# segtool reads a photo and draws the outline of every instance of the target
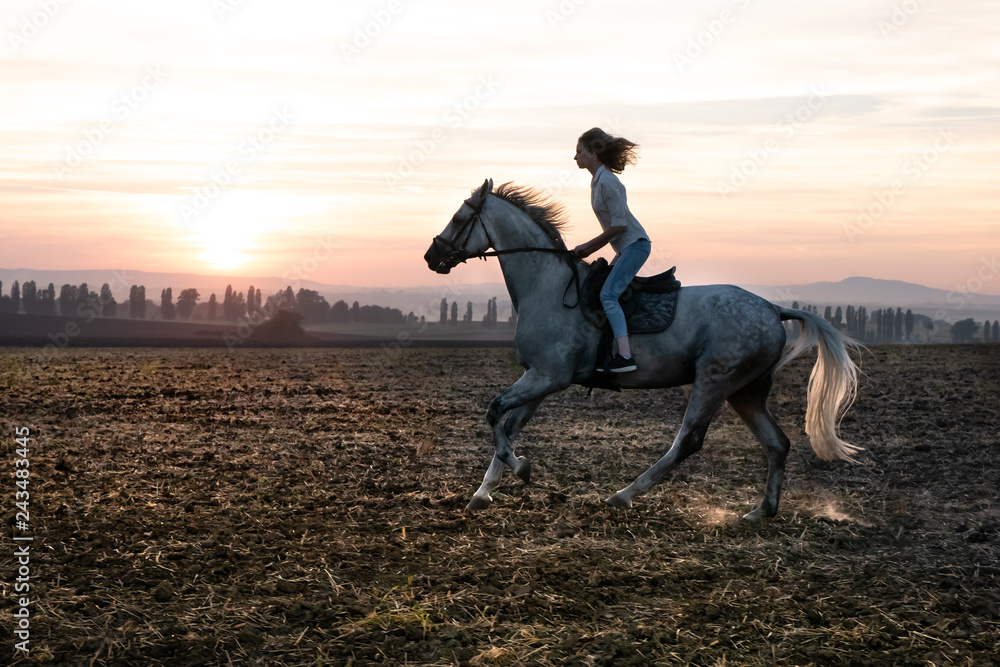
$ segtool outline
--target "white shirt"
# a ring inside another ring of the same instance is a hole
[[[591,185],[592,191],[592,206],[604,232],[613,226],[624,226],[626,230],[614,237],[610,242],[614,250],[619,254],[632,243],[641,239],[650,239],[644,229],[628,208],[625,188],[618,177],[602,164],[594,174]]]

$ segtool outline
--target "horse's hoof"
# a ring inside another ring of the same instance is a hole
[[[514,474],[526,485],[530,484],[531,470],[531,464],[526,458],[522,457],[517,459],[518,463],[516,468],[514,470]]]
[[[489,498],[485,498],[478,496],[473,496],[465,511],[472,512],[477,512],[489,508],[491,501]]]
[[[744,515],[742,519],[749,522],[755,522],[768,517],[765,513],[762,508],[758,507],[758,508]]]
[[[632,503],[630,499],[623,498],[617,493],[610,496],[604,500],[605,504],[609,505],[609,506],[621,509],[627,509],[632,507]]]

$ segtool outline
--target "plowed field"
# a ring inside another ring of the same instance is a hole
[[[547,400],[516,445],[534,463],[532,485],[525,487],[508,473],[489,510],[470,516],[463,511],[493,452],[484,417],[487,403],[521,374],[510,349],[176,349],[4,350],[0,369],[8,534],[14,533],[15,427],[30,427],[31,655],[22,658],[13,648],[16,563],[9,537],[2,556],[4,653],[18,664],[97,665],[993,665],[1000,637],[1000,345],[874,347],[865,355],[859,397],[841,427],[845,439],[866,448],[859,464],[822,462],[811,452],[803,432],[805,385],[815,352],[796,360],[780,374],[770,407],[794,443],[778,517],[752,525],[737,518],[760,502],[766,465],[760,447],[728,406],[719,412],[703,449],[628,511],[609,509],[599,500],[632,480],[668,448],[684,411],[684,389],[616,394],[572,388]]]

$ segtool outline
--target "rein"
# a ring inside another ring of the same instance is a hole
[[[545,252],[559,255],[565,258],[568,265],[572,272],[572,276],[564,290],[563,299],[563,306],[569,308],[574,308],[580,303],[580,282],[579,269],[576,262],[573,259],[574,255],[569,250],[554,248],[532,247],[522,247],[481,253],[469,256],[469,258],[481,258],[485,260],[486,258],[509,254],[531,252]],[[575,286],[576,290],[576,300],[572,303],[567,303],[567,295],[569,294],[570,288]]]

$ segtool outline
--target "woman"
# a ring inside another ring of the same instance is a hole
[[[592,175],[592,206],[603,230],[601,234],[589,241],[574,248],[572,252],[580,258],[589,256],[610,242],[616,253],[611,270],[600,292],[601,302],[617,342],[618,351],[608,369],[615,373],[631,372],[637,368],[631,352],[625,317],[618,300],[649,256],[651,247],[648,235],[627,206],[625,189],[617,175],[629,164],[636,164],[636,144],[621,137],[615,137],[598,128],[593,128],[580,135],[574,158],[579,168],[588,170]]]

